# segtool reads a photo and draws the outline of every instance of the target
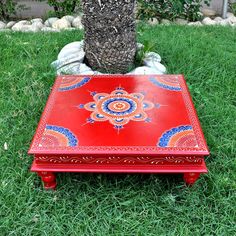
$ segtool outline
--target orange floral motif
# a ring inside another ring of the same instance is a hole
[[[117,88],[117,89],[109,94],[107,93],[98,93],[93,96],[94,101],[86,104],[83,107],[87,110],[92,112],[90,116],[89,122],[94,123],[92,122],[99,121],[109,121],[116,128],[121,128],[125,125],[129,123],[129,121],[149,121],[147,113],[145,111],[149,110],[154,108],[154,103],[144,100],[144,95],[140,93],[130,93],[130,94],[121,88]]]

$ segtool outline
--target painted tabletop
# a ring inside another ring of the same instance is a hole
[[[105,154],[109,153],[116,154],[144,154],[163,155],[167,154],[186,155],[209,155],[204,137],[189,93],[184,79],[182,75],[156,75],[136,76],[106,75],[88,76],[84,75],[82,76],[61,76],[57,77],[53,88],[40,121],[29,151],[30,154]]]

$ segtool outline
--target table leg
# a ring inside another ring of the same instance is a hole
[[[41,178],[44,184],[44,188],[49,190],[50,189],[54,190],[55,189],[57,184],[56,181],[56,177],[54,173],[52,172],[37,172],[37,173]]]
[[[184,181],[189,185],[193,185],[199,177],[200,175],[200,173],[184,173]]]

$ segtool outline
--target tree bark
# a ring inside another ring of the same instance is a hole
[[[83,22],[85,30],[85,36],[84,40],[85,44],[85,51],[87,63],[95,70],[98,70],[102,72],[113,73],[126,73],[133,66],[136,49],[135,13],[135,0],[82,0],[83,14]]]

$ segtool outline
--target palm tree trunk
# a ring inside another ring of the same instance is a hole
[[[136,42],[135,19],[135,0],[82,0],[83,14],[83,22],[85,30],[85,50],[87,63],[95,70],[97,70],[109,73],[125,73],[133,66],[136,49]]]

